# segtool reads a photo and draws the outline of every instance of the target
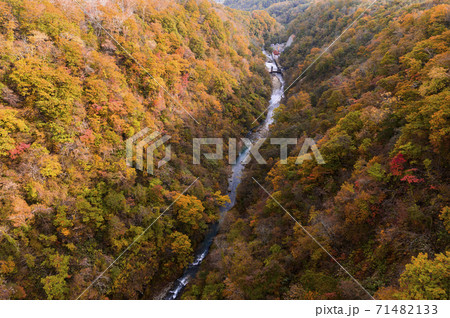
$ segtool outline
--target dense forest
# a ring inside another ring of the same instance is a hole
[[[225,201],[226,180],[229,168],[226,163],[219,162],[197,166],[192,165],[190,140],[193,135],[241,136],[246,133],[254,120],[267,105],[271,80],[264,67],[263,39],[278,28],[277,23],[265,12],[240,12],[203,0],[174,1],[148,0],[136,1],[0,0],[0,299],[75,299],[104,271],[100,279],[83,295],[82,299],[123,298],[131,299],[156,297],[163,286],[177,278],[190,261],[209,224],[217,220],[219,208]],[[170,164],[152,176],[125,165],[125,141],[145,127],[171,135],[174,155]],[[112,268],[108,268],[118,255],[138,237],[139,241]],[[179,196],[172,208],[141,237],[138,236]],[[186,194],[181,193],[198,178]]]
[[[265,10],[280,23],[286,24],[296,17],[306,9],[309,5],[312,0],[216,0],[216,2],[221,2],[225,5],[236,9],[248,11],[259,10]]]
[[[371,7],[369,1],[342,0],[314,1],[286,26],[286,35],[295,34],[295,42],[281,56],[287,85],[294,83],[287,91],[283,104],[277,111],[276,122],[271,129],[273,137],[314,138],[326,162],[323,166],[312,160],[296,166],[295,161],[303,142],[291,148],[287,166],[279,162],[279,148],[267,144],[262,152],[264,158],[271,158],[268,165],[250,165],[239,189],[237,206],[227,214],[213,248],[196,280],[182,296],[187,299],[368,299],[369,295],[320,248],[284,210],[288,211],[376,299],[450,299],[450,191],[449,187],[450,137],[450,51],[450,7],[447,1],[436,0],[414,1],[377,1]],[[252,178],[258,181],[275,199],[270,198]]]
[[[282,2],[286,2],[283,0],[222,0],[224,1],[220,1],[225,5],[236,9],[249,11],[256,10],[260,10],[269,8],[271,5]]]

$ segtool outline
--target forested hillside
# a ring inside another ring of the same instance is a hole
[[[108,270],[82,297],[87,299],[153,297],[169,282],[177,278],[190,261],[209,224],[217,220],[219,206],[223,204],[228,167],[222,162],[204,166],[192,166],[192,136],[241,136],[247,132],[253,121],[266,106],[270,90],[270,79],[264,68],[264,58],[261,53],[262,39],[276,29],[276,22],[265,12],[249,13],[239,12],[202,0],[175,1],[147,0],[122,1],[20,0],[0,0],[0,299],[76,299],[103,271]],[[126,166],[124,141],[145,127],[171,135],[173,146],[172,161],[153,176]],[[112,268],[107,268],[197,177],[201,178],[140,239]]]
[[[450,76],[450,7],[447,1],[434,0],[416,1],[379,1],[364,13],[370,1],[328,0],[314,2],[287,26],[287,35],[296,34],[294,44],[282,54],[281,61],[286,70],[285,79],[288,87],[356,19],[363,14],[286,93],[284,105],[277,110],[276,122],[272,128],[272,137],[301,138],[298,147],[292,147],[287,166],[279,163],[279,147],[267,145],[262,152],[264,158],[272,158],[267,166],[253,164],[247,171],[239,192],[237,208],[229,212],[214,246],[198,278],[184,295],[185,299],[352,299],[369,297],[291,218],[288,214],[253,181],[253,177],[322,244],[376,299],[450,299],[450,191],[449,187],[450,155]],[[320,166],[314,159],[295,166],[295,160],[305,137],[314,138],[326,163]]]
[[[225,5],[235,9],[251,11],[254,10],[260,10],[265,9],[269,7],[273,4],[281,2],[284,2],[284,0],[224,0],[221,2]]]
[[[223,0],[217,1],[215,2],[220,2],[229,7],[241,10],[251,11],[254,10],[265,10],[273,17],[278,21],[282,23],[288,23],[306,9],[309,5],[312,0]]]

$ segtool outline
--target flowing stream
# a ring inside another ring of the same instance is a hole
[[[212,225],[208,231],[205,238],[197,250],[194,261],[186,268],[182,276],[174,282],[172,287],[163,299],[170,300],[174,300],[179,298],[185,287],[191,279],[195,276],[199,269],[202,262],[208,253],[214,239],[218,232],[221,221]],[[274,111],[280,104],[284,90],[284,82],[282,74],[272,73],[273,89],[269,106],[267,110],[267,115],[263,123],[254,131],[249,134],[248,138],[254,143],[260,139],[268,136],[270,126],[274,121]],[[232,173],[229,179],[229,185],[228,189],[230,202],[220,209],[220,220],[222,220],[225,214],[235,205],[237,188],[240,183],[243,172],[245,168],[245,163],[250,155],[250,148],[244,148],[239,155],[236,164],[232,166]],[[277,70],[278,66],[271,55],[263,51],[267,58],[265,65],[268,71]]]

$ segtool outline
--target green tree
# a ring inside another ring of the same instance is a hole
[[[189,264],[193,259],[192,254],[193,250],[188,236],[179,232],[175,232],[170,235],[170,239],[172,240],[171,247],[172,252],[176,255],[176,261],[179,268],[183,268]]]
[[[416,300],[425,299],[432,299],[436,300],[441,299],[449,299],[450,295],[450,252],[446,252],[446,254],[437,254],[434,260],[429,259],[427,253],[420,253],[417,257],[413,258],[411,263],[407,265],[404,272],[400,278],[400,290],[399,295],[401,299],[412,299]]]
[[[73,103],[81,94],[80,82],[78,78],[72,77],[65,68],[61,67],[56,68],[49,65],[44,61],[33,57],[29,57],[17,61],[14,69],[9,78],[17,92],[26,99],[27,104],[34,106],[45,116],[49,119],[55,119],[67,121],[72,111]]]

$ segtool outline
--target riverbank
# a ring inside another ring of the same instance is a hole
[[[170,300],[174,300],[180,297],[185,287],[196,275],[203,261],[208,254],[210,248],[219,230],[220,221],[212,225],[204,240],[196,252],[195,259],[185,270],[182,276],[173,283],[172,286],[163,299]],[[284,82],[282,74],[272,74],[272,94],[267,110],[267,115],[262,124],[250,134],[249,139],[254,143],[268,135],[270,126],[274,120],[274,110],[279,107],[283,95],[284,87]],[[235,206],[237,189],[240,183],[245,167],[250,155],[250,148],[244,148],[240,154],[235,165],[232,166],[232,171],[228,186],[230,202],[220,210],[222,220],[226,213]],[[263,52],[267,59],[265,65],[268,72],[277,66],[275,61],[269,53]]]

